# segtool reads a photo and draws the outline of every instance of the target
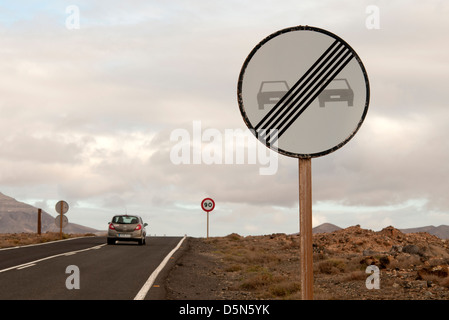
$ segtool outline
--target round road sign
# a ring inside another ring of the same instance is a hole
[[[55,209],[57,213],[61,214],[65,214],[68,211],[69,207],[68,203],[65,201],[60,200],[55,206]]]
[[[306,26],[298,26],[278,31],[263,39],[251,52],[243,64],[238,82],[238,102],[243,119],[253,134],[268,147],[284,155],[300,158],[317,157],[331,153],[344,145],[353,137],[360,127],[368,111],[369,99],[369,83],[366,71],[356,52],[343,40],[334,34],[322,29]]]
[[[215,202],[210,198],[206,198],[201,202],[201,206],[204,211],[209,212],[213,210],[215,206]]]
[[[63,215],[62,217],[62,228],[65,228],[66,227],[68,223],[68,219],[67,216]],[[59,216],[55,218],[55,223],[58,228],[60,228],[61,226],[61,216]]]

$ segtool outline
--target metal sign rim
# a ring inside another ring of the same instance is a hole
[[[68,218],[67,216],[63,215],[62,217],[63,221],[62,228],[63,230],[68,224],[69,223]],[[59,223],[60,225],[60,220],[61,220],[60,216],[56,216],[58,217],[55,217],[55,225],[59,228],[61,228],[61,226],[57,224]]]
[[[69,208],[69,206],[67,202],[63,200],[59,200],[55,206],[55,208],[56,212],[60,214],[64,214],[68,212]],[[68,209],[62,212],[60,212],[61,206],[61,202],[63,205],[63,210],[65,207]]]
[[[213,211],[213,210],[215,207],[215,203],[213,199],[211,198],[206,198],[204,199],[203,199],[201,203],[201,209],[202,207],[203,211],[208,212]],[[204,202],[206,201],[209,200],[211,201],[213,205],[211,209],[210,210],[206,210],[203,206]]]
[[[356,52],[348,43],[338,36],[331,32],[320,28],[309,26],[302,26],[300,25],[279,30],[271,34],[258,43],[252,50],[245,60],[241,69],[238,80],[237,89],[237,98],[241,114],[244,122],[254,135],[255,131],[246,113],[243,101],[242,92],[243,79],[248,65],[252,58],[263,45],[274,38],[285,33],[303,30],[313,31],[323,33],[343,43],[352,53],[355,59],[358,63],[365,79],[366,97],[363,114],[355,129],[345,140],[333,147],[320,152],[308,154],[303,154],[291,152],[277,147],[273,148],[266,146],[270,149],[286,156],[297,158],[314,158],[323,156],[331,153],[339,149],[352,139],[359,129],[364,121],[367,114],[370,98],[370,89],[368,76],[365,68],[360,58]],[[265,144],[262,140],[261,142]]]

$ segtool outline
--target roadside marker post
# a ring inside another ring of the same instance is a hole
[[[286,156],[298,158],[299,180],[299,199],[301,262],[301,295],[304,300],[313,300],[313,268],[311,159],[326,155],[337,150],[347,143],[357,133],[367,114],[370,94],[368,77],[362,62],[355,51],[343,40],[331,32],[319,28],[307,26],[296,26],[278,31],[268,36],[255,46],[244,62],[238,79],[237,98],[242,117],[246,125],[259,141],[272,150]]]
[[[41,219],[42,221],[41,216],[42,216],[41,213],[43,211],[39,208],[38,207],[38,212],[37,227],[37,234],[40,235],[41,235]]]
[[[207,214],[207,240],[209,237],[209,212],[211,212],[215,207],[215,203],[213,199],[209,198],[204,198],[201,203],[201,207]]]

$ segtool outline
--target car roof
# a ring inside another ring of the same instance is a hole
[[[125,214],[117,214],[112,217],[118,217],[122,216],[127,217],[135,217],[142,218],[138,215],[131,214],[133,215]]]

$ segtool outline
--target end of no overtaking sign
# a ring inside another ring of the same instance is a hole
[[[342,147],[354,136],[362,124],[368,111],[370,91],[367,73],[361,60],[355,51],[342,39],[329,31],[309,26],[297,26],[278,31],[263,39],[249,54],[242,67],[238,82],[238,102],[243,119],[249,129],[261,142],[274,151],[287,156],[299,158],[313,158],[328,154]]]

